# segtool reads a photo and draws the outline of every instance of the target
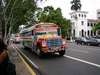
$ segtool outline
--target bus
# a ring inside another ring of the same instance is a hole
[[[61,34],[61,30],[59,26],[53,23],[38,23],[40,24],[36,24],[30,27],[26,28],[25,28],[20,32],[21,40],[22,38],[22,43],[24,47],[28,47],[32,49],[31,50],[35,52],[37,55],[42,56],[45,54],[52,54],[50,53],[54,54],[57,53],[61,56],[63,56],[65,54],[66,46],[66,40],[62,38]]]

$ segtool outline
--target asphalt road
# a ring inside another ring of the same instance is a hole
[[[100,57],[99,59],[100,55],[100,47],[92,46],[85,46],[77,45],[73,43],[69,43],[69,47],[70,48],[66,49],[66,54],[64,56],[60,57],[56,55],[52,56],[49,56],[44,58],[40,58],[35,54],[30,51],[30,49],[22,49],[22,47],[18,45],[16,45],[31,61],[35,63],[35,65],[37,65],[42,73],[45,75],[100,75]]]

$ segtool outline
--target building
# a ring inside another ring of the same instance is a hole
[[[71,23],[72,27],[72,32],[71,30],[72,34],[73,39],[74,38],[78,37],[82,37],[86,36],[87,37],[94,36],[98,35],[98,32],[93,32],[93,30],[92,30],[95,25],[99,22],[100,22],[100,20],[98,19],[88,19],[87,16],[88,12],[84,11],[76,11],[78,12],[74,12],[70,13],[71,19],[71,21],[72,25]],[[99,18],[99,17],[98,16],[98,18]]]
[[[83,11],[76,11],[78,12],[74,12],[70,13],[71,17],[72,29],[72,34],[73,38],[78,37],[88,36],[87,35],[87,12]]]
[[[100,21],[100,9],[98,9],[97,12],[97,19],[99,19]]]

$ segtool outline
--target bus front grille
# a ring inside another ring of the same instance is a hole
[[[58,47],[62,45],[62,40],[60,39],[49,39],[48,41],[47,39],[47,44],[49,48],[54,47]]]

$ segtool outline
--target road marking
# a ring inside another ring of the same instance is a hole
[[[20,54],[19,55],[20,57],[28,69],[32,75],[36,75],[36,74],[31,68],[29,65],[29,64],[26,63],[26,62]]]
[[[39,69],[39,67],[33,62],[21,51],[20,50],[19,48],[15,46],[20,52],[21,53],[22,53],[27,60],[37,69]]]
[[[64,57],[71,59],[82,62],[96,67],[100,68],[100,65],[98,64],[97,64],[87,61],[77,58],[70,56],[64,55]]]
[[[22,59],[23,62],[29,70],[32,75],[36,75],[36,74],[29,65],[18,52],[17,50],[16,51],[21,59]],[[14,45],[11,47],[15,48],[15,47],[18,48],[16,46],[14,47]]]

